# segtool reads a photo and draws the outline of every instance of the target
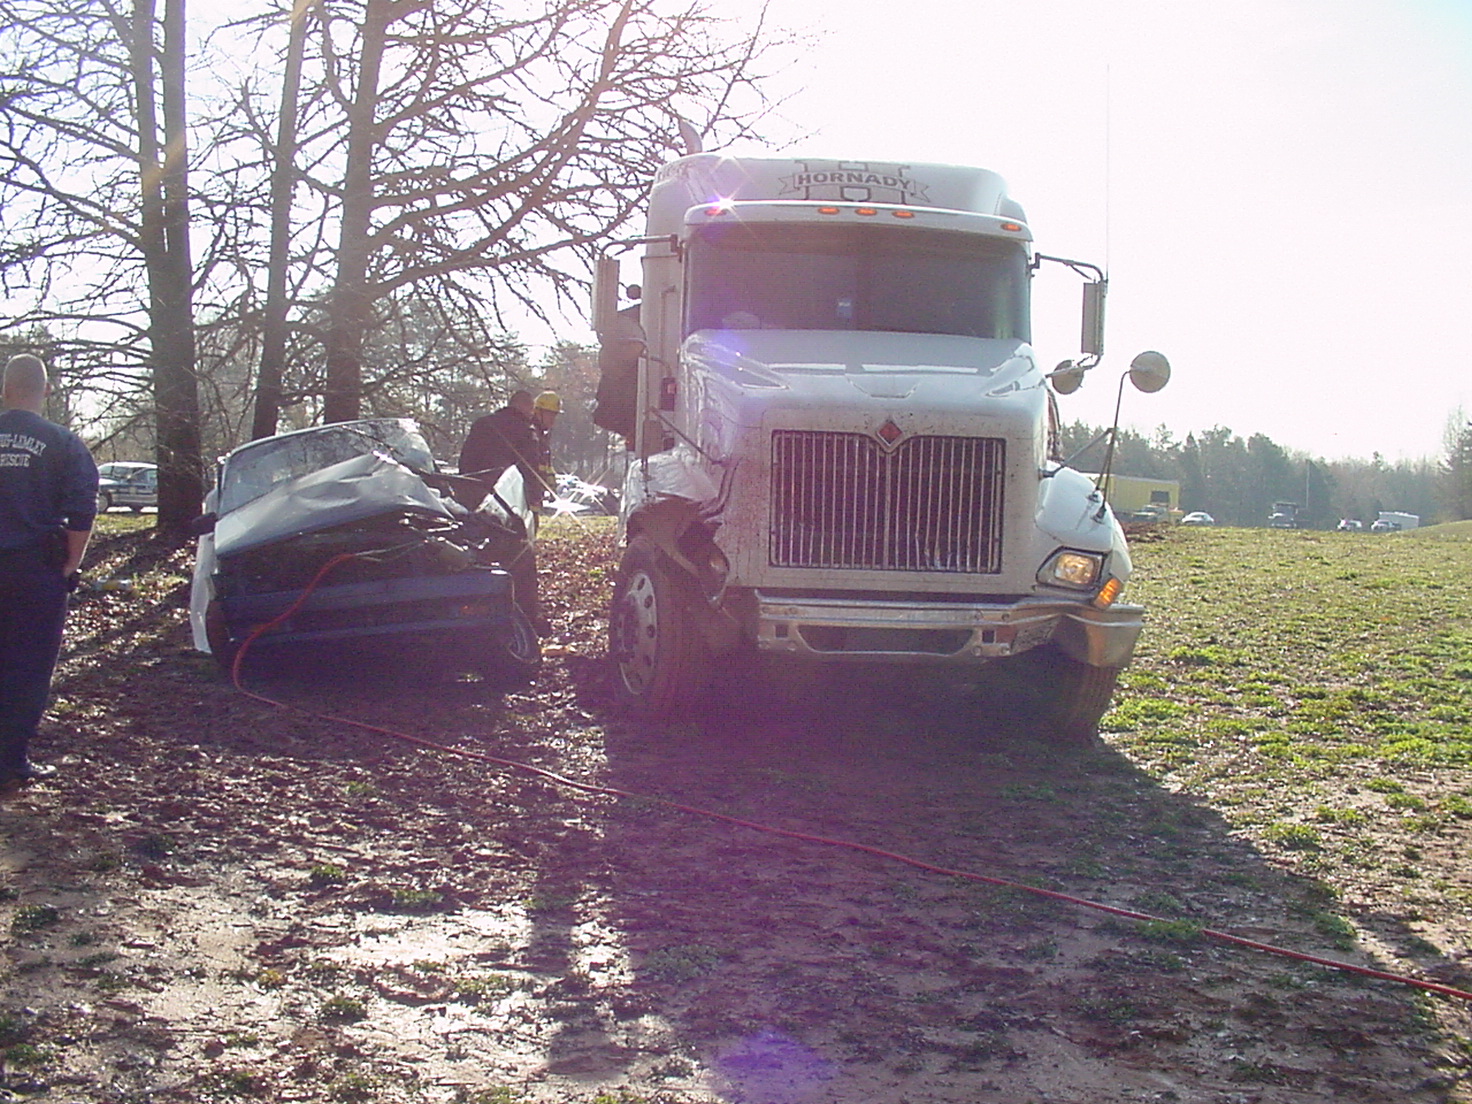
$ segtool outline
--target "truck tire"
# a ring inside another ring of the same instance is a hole
[[[614,664],[615,699],[621,710],[649,718],[677,714],[706,688],[711,668],[710,652],[696,619],[701,599],[692,579],[671,562],[648,537],[638,536],[629,544],[620,564],[610,615],[610,651]]]
[[[1049,645],[1040,650],[1041,672],[1046,684],[1045,706],[1036,720],[1036,732],[1041,740],[1058,746],[1087,747],[1097,742],[1099,722],[1110,707],[1120,668],[1091,666],[1072,659]]]

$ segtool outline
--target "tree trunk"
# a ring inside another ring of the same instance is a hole
[[[371,168],[376,139],[375,128],[379,76],[387,28],[392,16],[392,0],[368,0],[362,35],[357,87],[351,104],[337,276],[329,304],[329,328],[327,337],[324,421],[328,423],[353,420],[361,416],[362,385],[361,354],[373,298],[367,286],[374,190]]]
[[[283,83],[271,191],[271,231],[262,337],[261,361],[258,374],[251,437],[257,439],[275,434],[279,423],[287,328],[287,274],[291,225],[290,220],[296,156],[298,100],[308,12],[316,0],[298,0],[291,15],[287,57]]]
[[[159,471],[158,526],[163,533],[178,537],[200,509],[202,470],[192,308],[192,264],[188,236],[187,168],[185,101],[184,0],[165,0],[163,47],[159,70],[162,99],[164,148],[160,159],[158,106],[154,72],[154,0],[138,0],[134,15],[132,62],[138,110],[139,160],[143,200],[142,243],[149,284],[151,358]]]

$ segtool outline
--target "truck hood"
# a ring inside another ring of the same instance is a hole
[[[854,400],[855,392],[870,398],[953,404],[962,395],[975,399],[1030,387],[1044,388],[1031,347],[1021,341],[927,334],[843,331],[732,331],[700,331],[687,339],[683,352],[686,363],[724,377],[741,388],[797,391],[806,399]]]
[[[695,391],[690,400],[699,411],[700,444],[713,455],[725,457],[740,449],[743,438],[764,426],[773,427],[800,413],[805,420],[817,416],[828,426],[874,431],[887,419],[893,418],[907,432],[950,433],[1035,437],[1032,426],[1044,416],[1047,385],[1030,346],[1020,341],[923,334],[837,331],[702,331],[688,338],[682,353]]]

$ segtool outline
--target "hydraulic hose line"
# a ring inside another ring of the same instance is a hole
[[[941,866],[904,854],[861,843],[777,827],[661,797],[579,781],[530,764],[485,753],[458,748],[366,722],[315,711],[251,691],[240,680],[242,661],[251,644],[261,635],[294,614],[331,570],[359,554],[351,553],[334,556],[320,570],[289,609],[251,632],[235,656],[231,673],[235,688],[250,698],[269,705],[396,739],[426,750],[514,770],[584,794],[648,802],[683,813],[779,837],[866,854],[931,873],[1008,889],[1119,917],[1147,923],[1171,923],[1164,918],[1002,878]],[[1472,991],[1302,952],[1203,927],[1196,934],[1217,942],[1372,979],[1400,984],[1454,999],[1472,1002]]]

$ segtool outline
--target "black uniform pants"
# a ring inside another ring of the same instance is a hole
[[[51,678],[60,647],[69,591],[60,570],[40,549],[0,550],[0,781],[25,764],[29,747],[49,697]]]

